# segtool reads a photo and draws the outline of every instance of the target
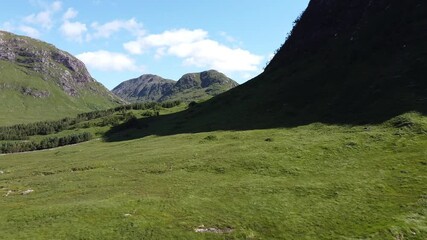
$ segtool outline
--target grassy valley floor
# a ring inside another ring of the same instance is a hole
[[[133,140],[108,142],[98,139],[76,145],[36,152],[0,155],[0,239],[427,239],[427,118],[416,114],[407,114],[405,119],[410,119],[413,124],[397,127],[387,123],[375,126],[330,126],[317,123],[296,128],[240,131],[222,131],[164,136],[150,136]]]

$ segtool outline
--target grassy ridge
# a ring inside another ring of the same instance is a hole
[[[144,138],[119,142],[103,142],[99,140],[49,151],[0,156],[0,191],[3,196],[12,190],[8,197],[0,197],[0,231],[5,239],[44,239],[49,238],[72,239],[245,239],[328,239],[351,238],[396,239],[425,239],[427,235],[427,151],[427,119],[417,114],[408,114],[377,126],[332,126],[316,124],[287,129],[236,131],[222,131],[164,136],[148,136]],[[195,233],[193,229],[202,225],[221,229],[232,228],[234,232],[225,234]],[[21,195],[26,189],[33,189],[33,193]]]

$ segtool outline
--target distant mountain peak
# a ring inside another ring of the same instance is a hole
[[[135,101],[139,100],[148,101],[157,101],[168,91],[172,88],[176,81],[165,79],[159,76],[151,74],[144,74],[137,78],[132,79],[125,81],[121,83],[112,90],[113,93],[129,101]]]
[[[235,81],[229,78],[225,75],[215,70],[209,70],[207,71],[185,74],[177,81],[169,80],[153,74],[145,74],[137,78],[125,81],[120,84],[112,90],[115,94],[129,101],[162,101],[175,100],[192,101],[217,95],[238,85]]]

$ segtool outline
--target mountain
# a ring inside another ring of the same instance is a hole
[[[351,125],[380,123],[407,112],[414,111],[427,115],[427,30],[426,2],[419,0],[403,1],[393,0],[381,1],[361,0],[312,0],[305,11],[295,22],[294,28],[265,69],[263,73],[253,79],[214,98],[173,116],[166,116],[148,124],[151,127],[141,131],[141,135],[154,134],[166,134],[186,132],[200,132],[220,130],[260,129],[298,126],[316,122]]]
[[[288,121],[305,122],[321,121],[336,123],[359,123],[380,122],[408,111],[418,111],[427,114],[427,45],[426,38],[427,18],[425,1],[413,0],[404,2],[396,0],[378,1],[360,0],[354,1],[323,0],[325,1],[311,1],[307,9],[303,14],[286,42],[279,50],[260,78],[253,80],[252,86],[260,85],[261,80],[264,84],[259,91],[273,93],[269,99],[265,99],[264,106],[271,111],[277,112]]]
[[[53,45],[27,37],[15,35],[11,33],[0,31],[0,124],[6,124],[53,119],[72,115],[81,112],[106,108],[115,106],[123,101],[111,93],[101,84],[91,77],[83,63],[68,53],[58,49]]]
[[[111,91],[118,96],[131,102],[144,101],[158,101],[168,92],[172,89],[176,82],[172,80],[166,79],[156,75],[149,74],[145,74],[137,78],[125,81],[121,83]]]
[[[359,0],[312,0],[300,18],[295,21],[295,26],[283,46],[281,46],[262,74],[242,85],[187,112],[188,128],[198,125],[204,129],[268,128],[299,125],[315,122],[350,124],[379,123],[406,112],[417,111],[427,115],[427,30],[426,2],[419,0],[403,1],[393,0],[381,1]]]
[[[196,73],[189,73],[184,75],[177,81],[162,78],[158,76],[149,74],[143,75],[138,78],[133,79],[123,82],[113,89],[112,92],[118,96],[130,102],[143,101],[159,101],[157,102],[179,100],[187,102],[202,99],[209,98],[217,95],[237,86],[237,83],[220,72],[212,70]]]

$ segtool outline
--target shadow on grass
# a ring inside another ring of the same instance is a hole
[[[400,106],[392,105],[384,111],[372,110],[365,112],[361,109],[342,111],[338,109],[333,109],[320,113],[309,107],[303,108],[300,112],[289,110],[278,109],[278,105],[272,105],[268,107],[251,102],[244,103],[242,99],[238,99],[232,102],[233,91],[228,91],[223,97],[215,98],[192,107],[186,110],[172,114],[139,119],[134,119],[128,122],[114,127],[107,132],[104,136],[104,140],[111,142],[118,141],[122,141],[140,138],[152,135],[163,136],[187,133],[198,133],[224,130],[233,131],[279,128],[290,128],[318,122],[337,125],[371,125],[380,124],[394,117],[408,112],[415,111],[425,116],[427,112],[427,104],[422,104],[415,107],[402,105]]]
[[[293,127],[318,122],[337,125],[354,125],[379,124],[396,116],[412,111],[427,115],[427,50],[425,25],[427,17],[420,7],[422,1],[418,0],[419,4],[410,3],[402,4],[402,1],[376,1],[376,7],[372,7],[369,1],[360,1],[352,7],[351,15],[341,9],[348,9],[348,1],[335,1],[328,14],[318,1],[312,1],[296,25],[285,44],[281,47],[263,73],[253,79],[210,100],[179,113],[134,121],[114,128],[105,135],[106,141],[120,141],[152,135],[169,135],[183,133],[194,133],[221,130],[245,130]],[[388,10],[384,11],[386,5]]]

